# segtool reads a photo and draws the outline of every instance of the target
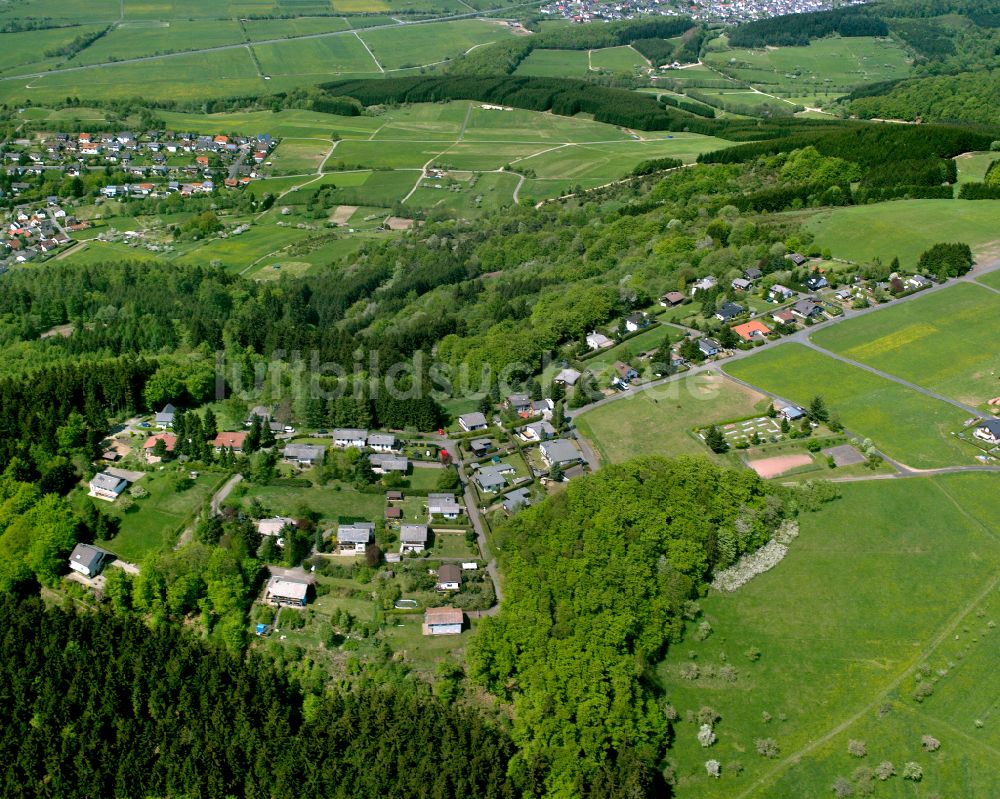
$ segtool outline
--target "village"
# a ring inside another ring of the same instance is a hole
[[[685,14],[698,20],[735,23],[784,15],[824,11],[836,7],[863,4],[859,2],[836,3],[825,0],[738,0],[734,2],[723,2],[717,0],[689,5],[655,0],[627,0],[623,2],[608,3],[597,0],[575,0],[571,2],[554,2],[542,6],[541,13],[562,18],[579,23],[601,20],[614,20],[631,19],[645,15],[658,15],[669,16]]]

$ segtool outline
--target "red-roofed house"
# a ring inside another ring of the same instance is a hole
[[[735,326],[732,330],[740,336],[743,341],[750,342],[755,339],[762,340],[772,332],[768,327],[758,320],[754,320]]]
[[[235,452],[242,452],[248,433],[244,431],[238,432],[222,432],[217,435],[212,444],[216,452],[220,452],[224,448],[231,449]]]
[[[158,456],[153,454],[153,450],[158,440],[163,440],[167,453],[173,453],[176,443],[176,437],[165,433],[158,433],[149,437],[143,444],[144,452],[147,462],[152,463],[156,463],[162,459]]]

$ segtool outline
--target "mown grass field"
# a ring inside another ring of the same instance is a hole
[[[617,73],[633,73],[636,69],[649,66],[647,59],[629,45],[591,51],[590,62],[593,69],[599,69]]]
[[[958,183],[973,182],[980,182],[984,179],[986,171],[992,162],[1000,159],[1000,153],[994,152],[975,152],[961,155],[955,158],[958,174]]]
[[[987,401],[1000,395],[1000,350],[996,346],[1000,333],[1000,295],[972,284],[958,284],[924,297],[818,331],[812,337],[816,343],[837,353],[872,366],[970,405],[988,410]]]
[[[833,92],[843,93],[858,85],[905,77],[910,72],[910,62],[904,49],[893,40],[868,37],[831,37],[812,41],[808,46],[758,49],[735,49],[706,54],[706,63],[750,83],[765,92],[778,92],[792,97],[815,101],[821,96]]]
[[[588,72],[588,59],[586,51],[536,49],[525,59],[521,62],[514,74],[541,77],[584,77]]]
[[[952,475],[941,477],[854,483],[839,486],[842,498],[800,518],[801,533],[780,565],[731,594],[712,593],[700,603],[713,632],[702,643],[689,638],[673,649],[659,670],[669,700],[680,713],[672,756],[679,776],[677,796],[714,798],[829,797],[837,777],[850,778],[856,768],[891,760],[898,776],[875,784],[875,797],[991,796],[1000,791],[1000,774],[995,767],[1000,725],[995,713],[1000,677],[994,665],[998,630],[989,626],[1000,619],[1000,594],[995,590],[1000,567],[1000,495],[997,475]],[[707,750],[696,742],[698,725],[685,720],[688,710],[697,714],[702,707],[712,707],[722,718],[713,728],[719,740]],[[917,667],[925,667],[934,693],[921,704],[912,699]],[[755,752],[755,739],[774,738],[781,752],[777,760],[764,759]],[[918,786],[898,775],[909,760],[922,764],[924,776]],[[849,739],[865,741],[868,757],[854,758],[846,752]],[[704,762],[711,757],[722,762],[722,778],[707,778]],[[927,733],[942,742],[939,752],[924,753],[920,738]],[[697,680],[681,679],[679,670],[692,661],[701,669]],[[736,668],[732,683],[717,673],[725,664]],[[753,647],[761,652],[756,662],[746,656]]]
[[[767,348],[760,354],[723,366],[727,373],[800,405],[807,406],[815,395],[822,395],[828,407],[853,434],[870,439],[889,457],[911,467],[923,469],[974,463],[971,448],[967,449],[951,434],[961,429],[968,414],[953,406],[925,396],[906,387],[841,362],[798,344],[790,343]]]
[[[722,376],[701,374],[670,383],[617,400],[584,413],[574,420],[579,432],[588,440],[605,463],[616,463],[641,455],[658,455],[669,457],[684,455],[702,455],[717,458],[691,434],[694,428],[766,411],[771,401],[760,393],[736,384]]]
[[[905,268],[915,267],[919,255],[935,243],[959,241],[969,244],[973,249],[1000,238],[997,220],[1000,216],[1000,200],[965,201],[947,200],[904,200],[820,212],[806,222],[806,228],[815,235],[815,247],[829,250],[836,257],[859,262],[869,262],[877,256],[887,264],[897,255]]]
[[[326,141],[317,138],[303,139],[285,138],[268,158],[273,164],[273,174],[277,175],[286,174],[302,174],[316,172],[322,165],[332,145],[332,141]]]
[[[995,271],[979,277],[976,279],[982,283],[995,289],[1000,290],[1000,271]]]
[[[256,41],[337,31],[347,30],[352,27],[349,21],[342,17],[303,17],[292,19],[247,20],[242,24],[250,41]]]

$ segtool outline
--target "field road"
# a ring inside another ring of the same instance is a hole
[[[247,48],[248,42],[239,43],[146,56],[72,67],[65,67],[46,71],[25,73],[0,77],[0,81],[20,80],[43,77],[49,75],[62,74],[112,66],[132,64],[199,54],[219,52]],[[361,29],[362,32],[432,24],[479,17],[487,17],[491,14],[501,12],[508,13],[520,8],[536,5],[534,3],[522,3],[517,5],[494,9],[487,9],[418,20],[406,21],[396,24],[379,25]],[[357,29],[340,30],[280,38],[266,39],[250,42],[251,46],[278,44],[286,42],[342,36],[354,36],[358,34]]]
[[[214,516],[218,515],[222,504],[237,484],[244,479],[242,474],[235,474],[226,481],[215,493],[212,497],[210,503],[210,515]],[[183,531],[174,547],[175,550],[180,549],[192,539],[197,522],[197,518],[190,526]]]

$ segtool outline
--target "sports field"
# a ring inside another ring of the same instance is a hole
[[[875,785],[875,797],[990,796],[1000,792],[1000,772],[995,768],[1000,729],[995,715],[1000,676],[994,664],[1000,596],[996,589],[1000,568],[1000,478],[995,475],[952,475],[935,478],[872,481],[839,485],[843,497],[799,518],[801,533],[782,562],[730,595],[713,592],[700,603],[713,632],[704,642],[687,636],[659,668],[669,701],[679,713],[672,756],[678,772],[677,797],[761,798],[830,796],[838,776],[850,780],[860,766],[874,769],[881,761],[893,762],[897,775]],[[685,719],[708,706],[721,717],[713,726],[718,741],[706,750],[697,741],[698,724]],[[755,740],[774,739],[780,752],[773,761],[756,754]],[[924,777],[918,786],[899,775],[909,760],[922,764]],[[920,704],[913,699],[919,667],[933,693]],[[851,757],[846,749],[851,738],[866,743],[867,757]],[[926,753],[920,736],[930,734],[942,743],[939,752]],[[708,778],[704,763],[711,758],[721,762],[722,777]],[[699,674],[694,680],[679,677],[694,664]]]
[[[828,407],[854,435],[870,439],[891,458],[911,467],[923,469],[974,463],[972,448],[967,449],[951,434],[961,429],[968,414],[951,405],[925,396],[904,386],[835,360],[798,344],[790,343],[767,348],[763,352],[723,367],[727,373],[800,405],[808,405],[814,396],[822,394]]]
[[[726,420],[753,415],[765,411],[771,401],[763,395],[741,386],[721,376],[702,374],[676,381],[614,401],[588,411],[573,419],[579,432],[590,442],[604,463],[616,463],[641,455],[660,455],[668,457],[690,454],[711,456],[710,451],[691,433],[695,428]]]
[[[969,284],[958,284],[923,297],[818,331],[811,337],[817,344],[854,360],[862,362],[942,394],[987,411],[986,401],[1000,395],[1000,349],[996,346],[1000,337],[1000,294]]]
[[[974,249],[992,241],[1000,240],[1000,200],[961,201],[947,200],[904,200],[820,212],[806,222],[806,228],[815,235],[814,247],[829,250],[836,257],[859,262],[869,262],[876,256],[887,264],[897,255],[905,268],[914,267],[920,254],[935,243],[960,241],[968,244]]]

